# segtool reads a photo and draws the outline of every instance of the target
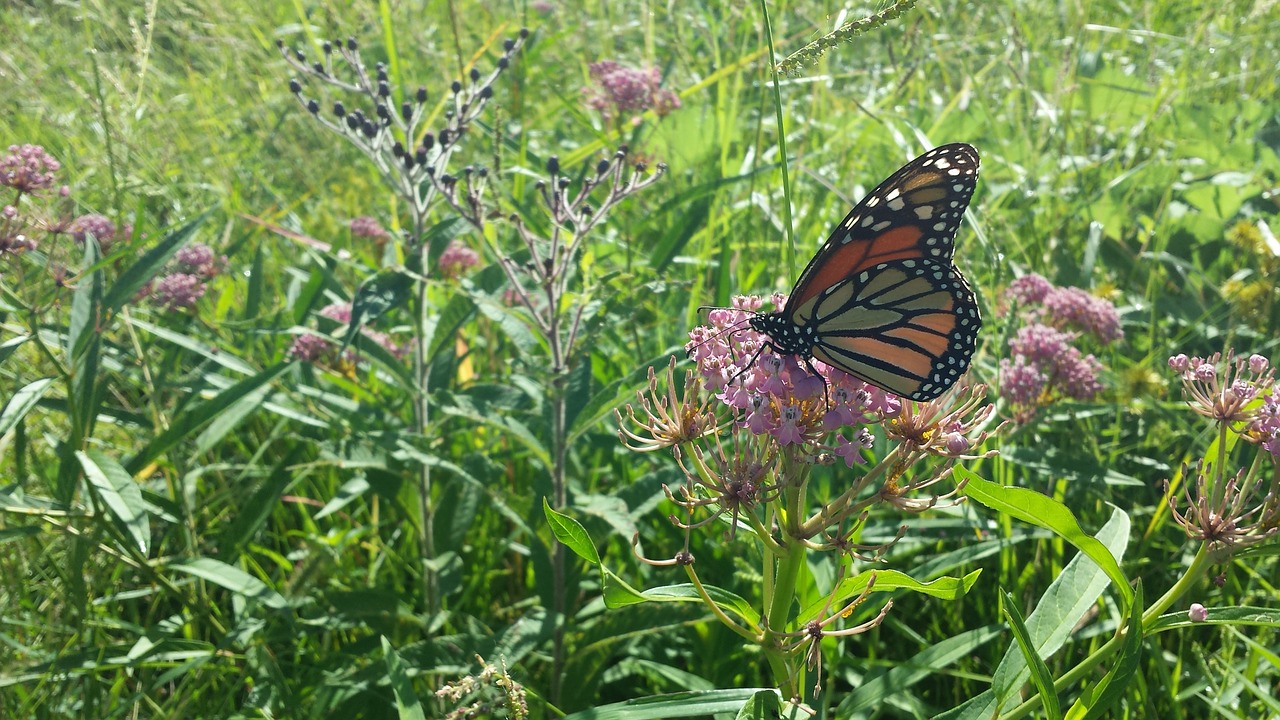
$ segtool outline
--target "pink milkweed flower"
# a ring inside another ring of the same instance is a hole
[[[61,167],[60,163],[41,146],[29,144],[19,145],[8,146],[8,154],[0,157],[0,186],[12,187],[20,193],[36,194],[53,186],[58,172]]]

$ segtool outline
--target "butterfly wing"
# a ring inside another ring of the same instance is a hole
[[[932,258],[949,264],[953,253],[955,236],[976,184],[979,159],[976,149],[963,142],[934,148],[904,165],[859,202],[836,228],[802,273],[790,295],[787,308],[793,316],[820,293],[876,265],[896,260]]]
[[[963,277],[949,262],[928,259],[895,261],[877,265],[823,293],[807,321],[816,327],[812,356],[897,395],[919,401],[934,399],[948,388],[966,371],[974,351],[981,320],[974,294]]]
[[[937,147],[903,166],[866,196],[843,220],[803,272],[791,294],[784,315],[800,335],[812,328],[812,356],[895,394],[915,400],[929,400],[943,393],[968,367],[982,322],[973,292],[951,261],[957,229],[975,188],[979,159],[974,147],[960,143]]]

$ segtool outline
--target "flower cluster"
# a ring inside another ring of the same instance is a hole
[[[210,247],[201,243],[194,243],[177,251],[163,274],[143,288],[140,294],[148,298],[151,302],[167,311],[178,311],[194,307],[207,291],[207,282],[221,274],[227,265],[227,258],[216,255]]]
[[[1191,469],[1183,467],[1183,494],[1188,510],[1179,511],[1177,494],[1170,494],[1169,503],[1174,517],[1190,538],[1203,543],[1214,561],[1223,562],[1238,550],[1274,537],[1280,528],[1280,388],[1273,365],[1259,354],[1237,358],[1231,350],[1204,358],[1179,354],[1169,358],[1169,368],[1180,378],[1186,403],[1195,413],[1211,420],[1219,427],[1218,458],[1199,464],[1194,482],[1190,482]],[[1259,463],[1253,462],[1232,476],[1227,473],[1230,443],[1225,442],[1225,434],[1229,429],[1273,460],[1270,478],[1261,476]],[[1207,468],[1212,474],[1198,471]]]
[[[126,223],[118,227],[111,219],[101,214],[91,213],[76,218],[69,223],[66,230],[78,245],[83,245],[89,235],[96,240],[101,251],[105,254],[117,240],[128,238],[132,235],[133,229],[131,225]]]
[[[522,720],[529,716],[526,690],[508,674],[504,662],[498,667],[488,663],[478,654],[476,658],[482,669],[477,675],[468,675],[456,681],[447,683],[435,692],[436,697],[458,707],[445,715],[445,720],[465,720],[469,718],[490,717],[497,713],[514,720]]]
[[[388,233],[375,218],[368,216],[360,216],[351,220],[349,224],[349,229],[354,237],[365,238],[372,239],[376,241],[383,241],[388,237]]]
[[[739,296],[733,300],[733,307],[710,310],[707,326],[693,328],[686,348],[708,390],[729,407],[743,415],[742,425],[757,435],[769,435],[781,446],[798,445],[814,452],[824,449],[822,442],[828,433],[847,427],[868,424],[878,417],[893,417],[900,411],[901,400],[840,370],[815,360],[803,365],[792,355],[777,355],[768,345],[768,338],[747,326],[749,318],[763,306],[762,298]],[[868,445],[870,436],[864,428],[849,435],[836,431],[834,450],[850,467],[861,460],[860,450]],[[781,308],[786,298],[775,294],[773,304]]]
[[[1000,360],[1000,393],[1010,405],[1012,418],[1019,423],[1030,422],[1041,408],[1061,398],[1087,400],[1096,397],[1104,388],[1099,378],[1104,366],[1093,354],[1084,354],[1075,344],[1088,338],[1102,345],[1107,345],[1123,337],[1118,313],[1114,305],[1077,288],[1055,286],[1042,276],[1031,273],[1013,282],[1005,292],[1005,300],[1018,306],[1024,324],[1009,342],[1010,357]]]
[[[452,240],[441,254],[438,261],[439,275],[447,279],[458,279],[469,269],[479,264],[480,257],[477,253],[459,240]]]
[[[1191,357],[1181,354],[1169,358],[1169,368],[1181,378],[1185,400],[1193,411],[1237,432],[1247,441],[1260,446],[1274,458],[1280,461],[1280,386],[1275,381],[1275,369],[1265,357],[1255,354],[1247,358],[1234,358],[1232,351],[1216,353],[1207,358]]]
[[[29,201],[50,195],[49,190],[54,187],[61,164],[40,145],[9,145],[8,154],[0,155],[0,187],[13,188],[13,196],[0,198],[0,256],[20,254],[38,248],[37,235],[59,231],[60,222],[50,220],[49,208],[33,208]],[[69,195],[69,188],[63,184],[56,194],[63,199]]]
[[[587,105],[596,110],[607,120],[612,121],[629,115],[634,116],[633,124],[638,124],[640,113],[651,109],[658,117],[663,117],[682,106],[679,96],[671,90],[661,87],[662,77],[657,68],[639,69],[631,68],[614,61],[600,61],[589,65],[589,73],[596,86],[582,89]]]
[[[315,364],[334,365],[341,361],[352,364],[358,359],[353,349],[348,349],[340,359],[338,345],[329,338],[312,333],[304,333],[295,338],[288,352],[290,358]],[[402,357],[408,349],[398,344],[387,334],[369,327],[361,327],[361,334],[397,357]],[[320,316],[344,325],[349,324],[352,318],[352,304],[345,302],[328,304],[318,312]]]
[[[8,147],[8,154],[0,157],[0,186],[12,187],[20,194],[36,194],[53,187],[57,174],[62,165],[41,146],[28,144],[19,146],[15,144]]]

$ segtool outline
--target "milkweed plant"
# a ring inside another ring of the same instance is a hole
[[[681,567],[700,598],[725,626],[762,650],[783,697],[798,699],[807,691],[806,673],[814,672],[814,688],[821,685],[821,650],[834,639],[855,636],[881,625],[893,606],[889,599],[870,612],[875,592],[906,588],[951,598],[964,591],[966,581],[943,577],[926,584],[880,566],[885,555],[908,530],[905,524],[886,542],[867,542],[860,538],[874,512],[912,513],[959,503],[956,488],[945,483],[956,463],[992,456],[982,445],[1001,426],[993,423],[994,407],[987,402],[985,385],[958,385],[929,403],[906,401],[817,360],[807,362],[771,351],[767,337],[747,327],[747,320],[765,304],[760,297],[737,297],[731,307],[710,311],[707,325],[692,329],[687,349],[696,366],[679,377],[675,357],[661,377],[650,370],[648,387],[617,416],[622,442],[636,452],[670,451],[684,476],[684,483],[664,491],[677,510],[669,521],[685,535],[682,549],[666,560],[640,558],[651,565]],[[696,569],[694,533],[720,530],[727,538],[756,545],[762,558],[763,612],[748,611],[750,605],[724,602],[724,592],[705,583]],[[818,597],[801,587],[803,569],[813,553],[827,553],[838,560],[838,576]],[[811,480],[817,466],[837,468],[842,481],[825,496]],[[877,459],[869,454],[878,432],[889,444]],[[782,308],[786,297],[775,294],[772,304]],[[807,606],[795,615],[795,605],[807,597]],[[865,620],[846,623],[856,613]]]

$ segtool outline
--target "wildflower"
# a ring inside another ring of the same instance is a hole
[[[362,335],[385,349],[397,357],[403,357],[407,352],[407,348],[395,342],[388,334],[366,326],[359,329]],[[352,304],[347,302],[337,302],[326,306],[319,311],[320,315],[341,324],[349,324],[352,319]],[[348,359],[354,362],[355,358],[354,354]]]
[[[1044,316],[1056,327],[1074,328],[1091,334],[1105,345],[1123,337],[1118,313],[1114,305],[1100,298],[1095,297],[1081,289],[1072,287],[1061,287],[1050,290],[1043,298]]]
[[[439,269],[441,276],[450,279],[456,279],[462,276],[466,271],[479,264],[479,255],[460,241],[454,239],[441,254],[439,260]]]
[[[990,433],[984,429],[995,410],[994,405],[985,404],[986,386],[977,385],[969,387],[960,386],[926,403],[906,403],[894,417],[884,417],[887,437],[901,441],[907,454],[921,452],[948,458],[974,458],[966,454],[970,449],[983,443]]]
[[[66,229],[78,245],[83,245],[88,235],[92,235],[97,242],[100,248],[104,253],[117,239],[132,236],[132,225],[126,224],[118,229],[113,221],[101,214],[87,214],[74,219]]]
[[[310,333],[300,334],[295,338],[288,352],[289,357],[300,361],[315,363],[331,358],[335,348],[326,338]]]
[[[1192,603],[1188,610],[1188,618],[1193,622],[1204,622],[1208,617],[1208,611],[1201,603]]]
[[[1021,315],[1026,323],[1009,342],[1011,357],[1000,361],[1001,393],[1009,404],[1013,419],[1020,424],[1031,421],[1041,408],[1060,398],[1091,400],[1104,390],[1100,377],[1104,365],[1092,354],[1086,354],[1076,345],[1089,336],[1105,346],[1123,337],[1118,313],[1112,304],[1076,288],[1058,288],[1040,275],[1031,274],[1014,281],[1004,293],[1005,299],[1021,306]]]
[[[651,109],[661,118],[681,106],[680,98],[673,91],[661,87],[661,75],[657,68],[639,69],[630,68],[614,61],[600,61],[589,66],[589,73],[597,87],[583,89],[587,105],[601,113],[606,119],[613,120],[627,114],[637,114]]]
[[[1265,419],[1259,420],[1259,411],[1274,402],[1275,392],[1273,386],[1275,371],[1261,356],[1233,359],[1233,352],[1228,350],[1226,354],[1216,353],[1208,358],[1190,357],[1175,355],[1169,359],[1169,367],[1182,377],[1184,397],[1193,411],[1218,422],[1235,425],[1245,422],[1249,429],[1265,434],[1273,426]],[[1265,393],[1270,399],[1259,406],[1252,401]],[[1265,439],[1260,436],[1253,441],[1262,443]],[[1245,432],[1246,439],[1250,439],[1250,433]]]
[[[373,239],[379,241],[385,241],[389,234],[380,224],[375,218],[368,216],[360,216],[350,220],[349,227],[351,234],[356,237]]]
[[[1225,478],[1219,477],[1212,481],[1202,472],[1197,472],[1195,483],[1187,483],[1183,489],[1188,508],[1185,513],[1179,511],[1177,494],[1170,494],[1168,502],[1175,521],[1182,527],[1189,538],[1206,544],[1211,560],[1216,563],[1225,562],[1238,551],[1270,539],[1280,531],[1280,497],[1274,488],[1262,483],[1249,482],[1242,468],[1234,477]],[[1184,466],[1183,476],[1189,476],[1188,469]],[[1257,502],[1253,507],[1246,509],[1250,502]]]
[[[648,452],[682,444],[719,430],[720,426],[710,406],[711,398],[701,396],[701,380],[691,371],[686,373],[683,398],[676,395],[675,371],[676,359],[672,356],[666,375],[667,392],[664,396],[659,390],[654,368],[649,368],[648,397],[641,391],[636,392],[645,420],[638,419],[631,404],[626,405],[627,421],[648,436],[646,437],[627,429],[620,411],[613,411],[620,427],[619,437],[628,448],[640,452]]]
[[[548,0],[536,0],[530,4],[530,8],[539,14],[545,16],[553,14],[556,10],[556,5]]]
[[[221,273],[227,262],[225,257],[215,256],[213,250],[203,243],[194,243],[176,251],[173,260],[173,266],[177,271],[197,276],[206,279],[211,279]]]
[[[170,311],[193,307],[206,291],[206,285],[199,276],[186,273],[175,273],[159,279],[156,283],[151,295],[152,301]]]
[[[842,371],[815,360],[802,365],[793,354],[780,356],[768,349],[766,337],[747,326],[747,319],[764,304],[759,297],[737,297],[732,307],[713,309],[708,316],[709,325],[693,329],[686,348],[710,391],[728,406],[745,414],[744,424],[754,432],[771,434],[779,443],[818,445],[825,434],[843,425],[864,424],[871,421],[876,408],[896,408],[900,402],[877,387],[865,383]],[[773,303],[780,308],[785,302],[785,296],[774,295]]]
[[[1048,280],[1038,274],[1032,273],[1019,278],[1010,284],[1006,291],[1006,297],[1024,303],[1041,303],[1045,297],[1054,287]]]
[[[52,187],[57,172],[61,167],[60,163],[41,146],[28,144],[19,146],[15,144],[8,147],[8,155],[0,156],[0,185],[15,188],[19,193],[34,194]]]

